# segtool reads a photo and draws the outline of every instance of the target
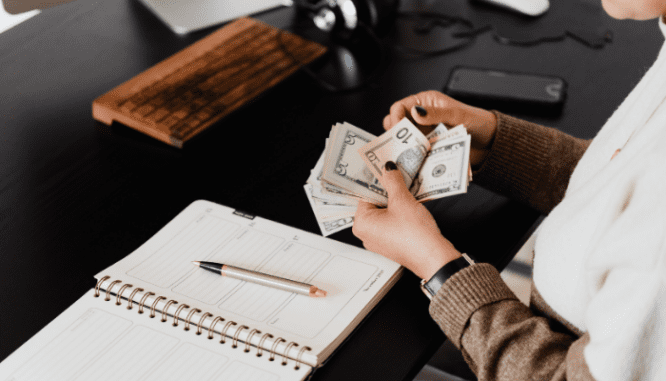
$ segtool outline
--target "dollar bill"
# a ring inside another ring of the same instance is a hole
[[[467,133],[465,128],[462,124],[449,129],[444,124],[440,123],[433,131],[426,136],[430,143],[433,144],[440,140],[444,140],[454,138],[460,136],[466,135]]]
[[[467,135],[467,131],[465,127],[461,124],[449,129],[445,125],[440,123],[433,131],[426,136],[431,144],[431,145],[435,143],[440,140],[444,140],[451,139],[461,136]],[[468,171],[466,184],[469,185],[469,183],[472,179],[473,174],[472,173],[471,166],[468,166]]]
[[[326,139],[326,144],[324,152],[320,156],[316,163],[314,168],[311,170],[310,175],[306,181],[306,183],[311,185],[316,186],[320,185],[324,162],[326,151],[328,144],[328,139]]]
[[[466,134],[452,139],[440,140],[433,144],[430,152],[423,164],[418,177],[413,187],[414,191],[413,193],[417,201],[422,202],[467,192],[468,180],[469,156],[471,137]]]
[[[450,129],[441,124],[425,137],[407,118],[379,137],[347,123],[333,125],[323,151],[305,183],[304,189],[322,234],[327,236],[352,226],[359,200],[370,202],[379,206],[385,206],[388,200],[386,192],[379,181],[384,163],[389,160],[396,162],[406,183],[419,202],[423,202],[466,192],[471,175],[468,171],[469,167],[470,137],[462,125]]]
[[[323,236],[327,236],[350,227],[353,226],[354,214],[332,218],[326,218],[325,216],[318,214],[319,210],[312,196],[312,185],[306,184],[304,187],[306,195],[315,215],[319,227]]]
[[[320,186],[313,186],[312,191],[312,196],[317,204],[321,203],[323,205],[333,205],[355,207],[358,205],[358,199],[348,196],[340,194],[332,194],[327,192]]]
[[[351,216],[355,214],[358,205],[346,204],[338,204],[332,203],[327,200],[318,199],[312,195],[312,187],[310,190],[310,195],[312,198],[317,212],[316,214],[326,219],[347,216]]]
[[[323,169],[328,146],[328,143],[325,150],[320,157],[310,175],[306,183],[314,186],[314,195],[315,199],[320,198],[318,199],[324,198],[334,200],[343,201],[345,204],[357,204],[357,196],[336,186],[322,181]],[[324,197],[323,193],[327,193]]]
[[[354,218],[352,215],[351,217],[347,217],[334,220],[329,220],[321,222],[321,227],[322,231],[325,231],[324,236],[327,236],[337,232],[353,226]]]
[[[409,188],[417,176],[420,168],[426,157],[430,148],[430,143],[424,134],[405,117],[400,122],[380,136],[367,144],[361,147],[358,151],[367,166],[378,178],[382,177],[382,168],[387,161],[391,161],[395,162],[402,175],[404,180]]]
[[[382,206],[387,205],[387,193],[373,173],[365,164],[363,160],[358,154],[358,148],[373,140],[375,136],[359,128],[347,123],[337,125],[331,133],[329,145],[325,156],[321,180],[324,189],[329,190],[329,185],[340,188],[354,197]]]

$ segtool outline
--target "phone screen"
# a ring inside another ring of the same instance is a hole
[[[564,89],[564,83],[560,78],[525,74],[511,73],[489,70],[483,70],[467,68],[458,68],[454,72],[447,86],[447,92],[456,93],[464,93],[470,96],[476,95],[480,97],[536,101],[551,103],[561,101]]]

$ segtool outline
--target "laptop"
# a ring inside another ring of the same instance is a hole
[[[292,6],[292,0],[139,0],[147,7],[173,31],[178,34],[185,34],[231,20],[239,17],[264,11],[281,6]]]
[[[139,0],[174,32],[178,34],[185,34],[219,24],[244,16],[269,10],[281,6],[289,6],[293,5],[293,0]],[[74,0],[0,0],[8,14],[17,14],[36,9],[42,9],[66,3]]]

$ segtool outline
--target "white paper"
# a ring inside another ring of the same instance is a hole
[[[366,313],[367,305],[376,302],[400,276],[401,266],[375,253],[283,225],[258,217],[249,218],[235,214],[233,209],[205,201],[195,201],[135,252],[97,275],[98,280],[107,274],[111,278],[104,283],[103,290],[113,279],[134,285],[122,293],[125,298],[136,287],[144,288],[134,299],[135,303],[148,291],[156,293],[145,298],[144,304],[149,308],[155,303],[155,309],[160,312],[169,299],[179,302],[168,307],[167,314],[172,317],[179,305],[185,304],[190,307],[178,315],[182,320],[195,308],[202,310],[189,317],[194,325],[199,324],[207,329],[217,315],[225,320],[216,324],[214,330],[220,337],[227,323],[234,322],[226,327],[226,336],[235,337],[241,342],[245,342],[253,328],[262,332],[250,338],[251,344],[256,347],[264,339],[262,347],[283,354],[291,342],[288,356],[295,359],[304,346],[312,348],[302,353],[302,360],[313,366],[317,365],[331,353],[353,328],[352,323],[359,321],[358,316]],[[313,298],[217,275],[194,266],[191,261],[219,262],[313,284],[329,293],[325,298]],[[111,290],[113,294],[121,288],[119,283]],[[166,297],[156,301],[157,295]],[[270,333],[272,337],[262,336]],[[212,314],[204,318],[205,313]]]

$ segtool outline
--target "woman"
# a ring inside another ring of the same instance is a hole
[[[527,203],[548,215],[537,232],[534,254],[533,283],[530,306],[522,305],[490,264],[463,265],[459,253],[441,233],[429,212],[411,196],[392,162],[387,163],[382,182],[389,194],[388,208],[379,209],[369,203],[359,203],[353,230],[367,248],[400,263],[433,286],[430,314],[457,348],[480,380],[666,380],[666,54],[663,46],[656,62],[592,141],[585,141],[548,128],[460,103],[438,92],[426,91],[395,102],[383,124],[388,130],[408,113],[422,127],[442,122],[451,126],[463,123],[472,137],[471,161],[476,183]],[[659,17],[659,26],[666,35],[666,0],[602,0],[605,11],[614,18],[643,20]]]

